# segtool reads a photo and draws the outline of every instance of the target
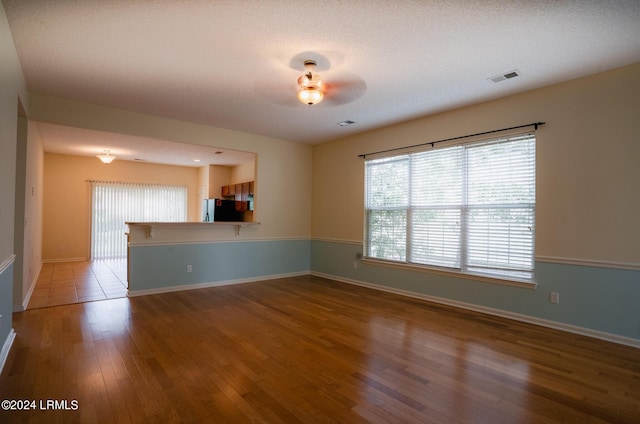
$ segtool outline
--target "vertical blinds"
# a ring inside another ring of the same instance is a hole
[[[463,272],[531,278],[533,273],[535,208],[535,136],[527,134],[368,160],[365,163],[365,198],[366,220],[365,249],[367,257],[455,269]]]
[[[174,222],[187,221],[187,186],[179,186],[144,184],[109,182],[91,182],[92,190],[92,231],[91,254],[93,259],[121,257],[126,256],[127,243],[125,233],[127,229],[125,222]]]

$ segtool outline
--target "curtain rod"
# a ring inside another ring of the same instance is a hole
[[[154,183],[137,182],[125,181],[118,181],[98,180],[94,180],[88,179],[84,181],[88,183],[107,184],[133,185],[155,186],[174,187],[180,188],[187,187],[187,185],[176,185],[172,184]]]
[[[450,141],[472,137],[490,134],[500,132],[523,128],[529,127],[533,126],[535,131],[540,126],[545,124],[545,122],[537,122],[533,123],[500,129],[483,132],[467,135],[450,138],[431,142],[427,142],[413,145],[395,148],[362,154],[357,156],[364,158],[368,155],[371,155],[395,151],[408,149],[430,145],[434,147],[435,144]]]

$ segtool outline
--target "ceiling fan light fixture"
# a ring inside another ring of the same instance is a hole
[[[103,163],[107,164],[110,164],[115,158],[116,160],[116,156],[110,155],[110,150],[105,150],[105,152],[104,154],[100,154],[95,157],[99,158]]]
[[[298,91],[298,99],[303,103],[310,105],[316,104],[322,101],[324,97],[323,92],[317,88],[313,87],[307,87]]]
[[[323,86],[324,85],[319,75],[312,72],[315,68],[316,62],[312,60],[306,60],[304,63],[306,70],[306,72],[298,78],[298,99],[303,103],[310,105],[316,104],[322,101],[324,97]]]

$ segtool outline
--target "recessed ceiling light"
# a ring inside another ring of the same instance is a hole
[[[200,159],[194,159],[194,162],[200,162]]]
[[[346,120],[344,121],[338,122],[337,125],[342,126],[342,127],[351,125],[355,123],[355,121],[350,120]]]

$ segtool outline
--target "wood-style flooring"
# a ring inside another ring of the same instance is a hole
[[[30,309],[74,303],[93,301],[125,297],[127,293],[127,270],[126,259],[110,259],[87,261],[52,263],[47,263],[43,265],[27,308]]]
[[[634,348],[310,276],[306,276],[237,285],[43,308],[14,314],[15,341],[0,378],[0,399],[46,401],[65,401],[70,409],[77,400],[77,410],[42,410],[0,412],[0,422],[205,423],[640,423],[640,350]]]

